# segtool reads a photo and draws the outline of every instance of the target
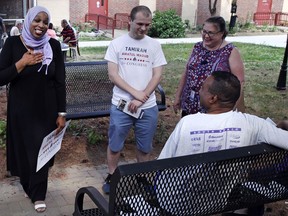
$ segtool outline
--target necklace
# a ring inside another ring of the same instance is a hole
[[[224,40],[222,40],[220,44],[217,48],[218,49],[208,49],[210,48],[206,47],[205,43],[204,46],[205,48],[210,51],[214,51],[220,49],[222,45]]]
[[[32,50],[28,48],[24,42],[24,41],[21,35],[20,34],[20,39],[22,43],[27,50],[31,55],[32,51]]]

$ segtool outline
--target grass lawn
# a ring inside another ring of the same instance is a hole
[[[275,89],[284,55],[284,48],[278,48],[260,45],[256,45],[239,43],[234,43],[240,51],[245,65],[245,100],[247,112],[264,117],[269,117],[276,121],[288,117],[287,108],[288,104],[287,91],[278,91]],[[161,83],[165,91],[168,101],[174,99],[174,95],[181,75],[185,67],[186,62],[190,54],[193,44],[171,44],[169,45],[163,45],[163,49],[168,63],[165,70]],[[106,47],[99,47],[95,48],[81,48],[81,60],[85,61],[98,60],[103,60],[106,49]]]
[[[284,55],[284,48],[279,48],[260,45],[256,45],[239,43],[234,43],[239,49],[245,65],[245,86],[244,93],[246,108],[246,112],[260,116],[264,118],[269,117],[276,122],[284,118],[287,119],[288,115],[287,109],[288,105],[288,100],[287,91],[277,91],[275,87],[276,86]],[[166,111],[160,114],[159,123],[160,130],[157,131],[156,136],[156,142],[162,143],[166,141],[169,135],[174,128],[180,117],[175,115],[172,110],[172,105],[179,80],[191,51],[193,44],[167,44],[162,46],[168,63],[166,66],[161,84],[165,90],[168,108]],[[98,47],[94,48],[81,48],[81,54],[80,61],[88,61],[103,60],[106,51],[106,47]]]

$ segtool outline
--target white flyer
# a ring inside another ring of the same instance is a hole
[[[131,101],[126,101],[122,99],[120,99],[117,106],[117,109],[135,118],[140,119],[143,117],[144,112],[145,111],[139,108],[136,113],[132,113],[128,110],[128,106],[130,102]]]
[[[70,120],[66,122],[65,127],[62,129],[63,130],[56,135],[56,129],[54,130],[43,139],[38,155],[36,172],[37,172],[61,149],[61,144],[66,130],[71,121],[72,120]]]

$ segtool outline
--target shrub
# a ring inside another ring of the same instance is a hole
[[[0,120],[0,147],[4,147],[6,142],[6,122],[4,120]]]
[[[152,25],[150,29],[149,30],[148,35],[152,37],[167,38],[180,38],[185,37],[185,28],[186,24],[182,22],[181,17],[177,15],[175,10],[170,9],[170,10],[165,11],[161,12],[159,11],[155,11],[152,21]]]

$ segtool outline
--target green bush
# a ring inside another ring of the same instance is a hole
[[[4,120],[0,120],[0,147],[4,147],[6,142],[6,122]]]
[[[155,11],[152,21],[152,25],[150,29],[149,30],[148,35],[152,37],[165,38],[181,38],[185,37],[185,29],[186,23],[182,22],[181,17],[177,15],[175,10],[170,9],[170,10],[165,11],[161,12],[159,11]]]

